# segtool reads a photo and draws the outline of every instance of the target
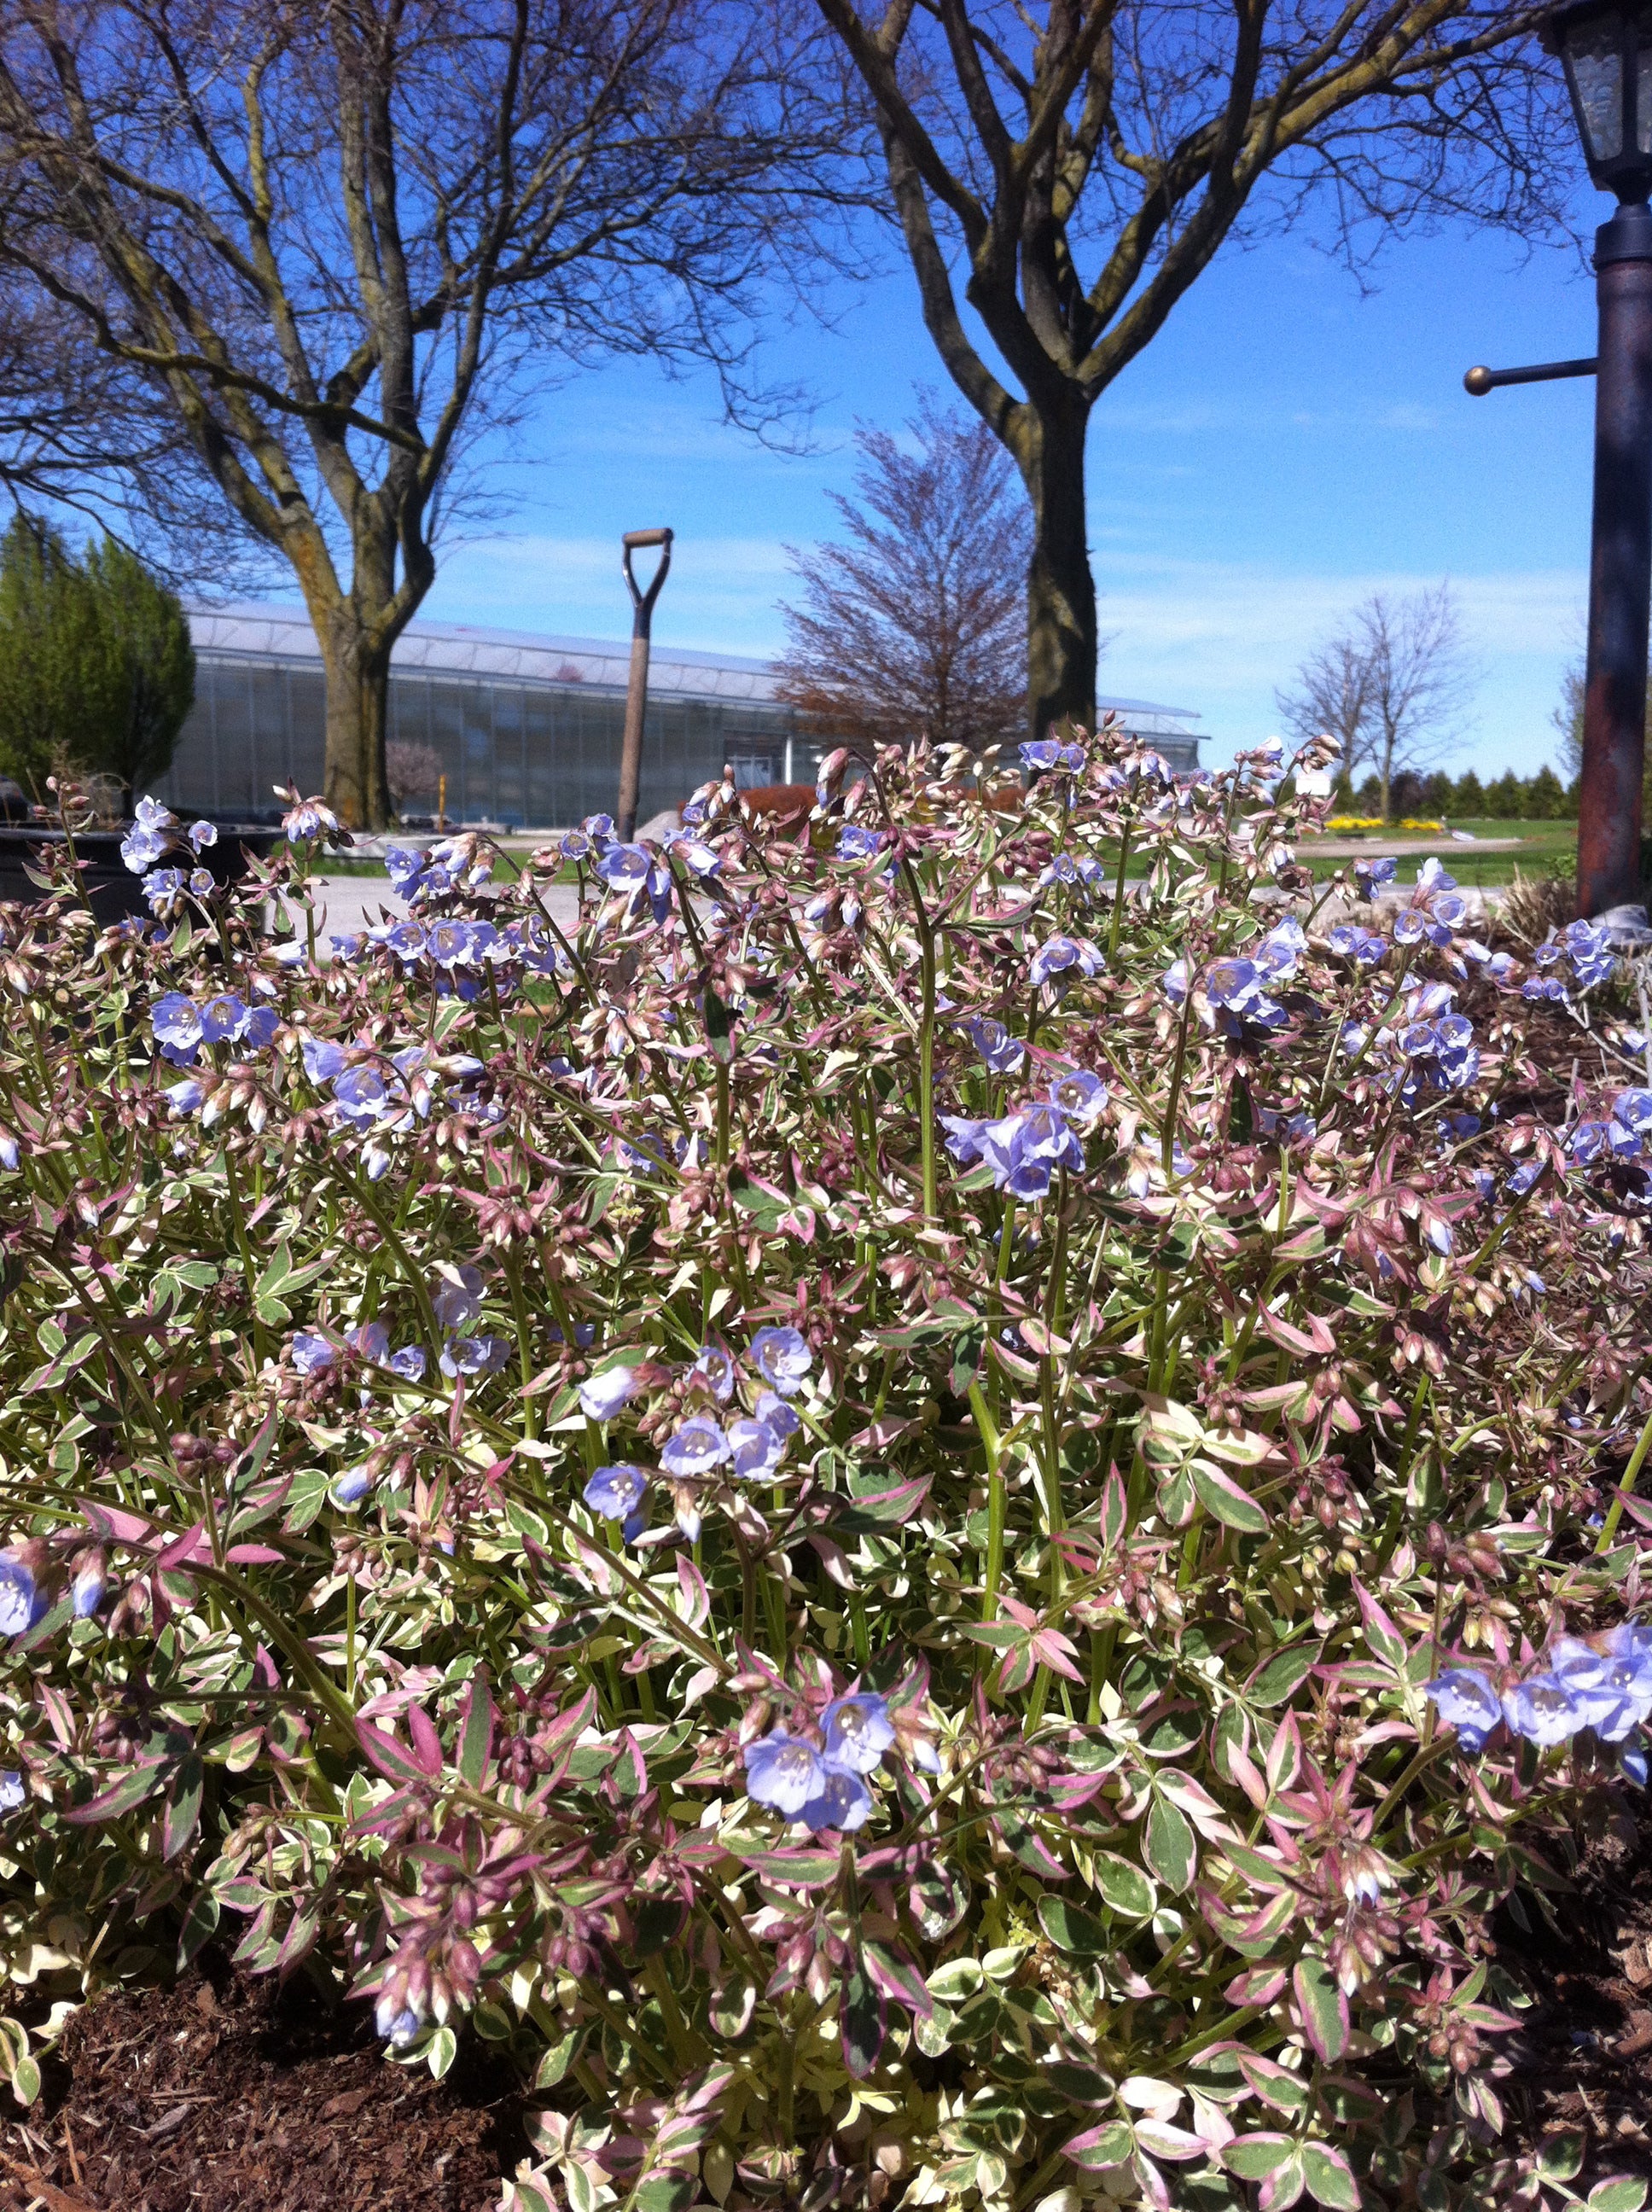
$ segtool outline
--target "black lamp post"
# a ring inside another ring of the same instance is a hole
[[[1652,0],[1578,0],[1549,17],[1544,44],[1562,60],[1591,179],[1620,203],[1596,234],[1598,358],[1509,371],[1470,369],[1464,383],[1477,397],[1499,386],[1595,372],[1597,379],[1594,498],[1578,854],[1578,891],[1581,914],[1633,925],[1641,897],[1640,849],[1647,699],[1649,610],[1652,605]]]

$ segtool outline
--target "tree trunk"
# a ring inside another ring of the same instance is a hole
[[[1094,726],[1097,633],[1095,588],[1088,556],[1084,489],[1084,446],[1089,410],[1080,399],[1065,397],[1054,406],[1029,407],[1025,451],[1017,455],[1034,512],[1034,548],[1028,578],[1029,724],[1033,739],[1042,738],[1054,724],[1069,716],[1087,728]]]
[[[325,799],[343,824],[348,828],[373,830],[386,826],[390,814],[386,755],[389,665],[389,646],[375,646],[349,600],[314,623],[325,674]]]

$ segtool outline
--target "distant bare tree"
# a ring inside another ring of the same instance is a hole
[[[1025,720],[1024,576],[1032,528],[1008,458],[984,424],[938,410],[927,396],[901,439],[863,428],[854,439],[859,459],[853,495],[829,495],[848,532],[848,542],[787,552],[803,594],[799,605],[783,605],[789,647],[778,664],[782,695],[824,733],[876,742],[918,737],[979,748],[1019,734]]]
[[[1347,773],[1366,765],[1379,779],[1383,820],[1390,818],[1392,787],[1398,774],[1425,766],[1448,751],[1461,734],[1461,721],[1478,682],[1479,670],[1466,645],[1456,602],[1448,582],[1400,599],[1376,593],[1299,665],[1293,689],[1276,694],[1279,711],[1300,741],[1327,732],[1339,739]]]
[[[0,261],[26,291],[68,312],[89,344],[162,401],[205,483],[288,571],[304,596],[326,672],[326,795],[344,821],[378,825],[386,816],[386,720],[390,652],[434,580],[436,531],[453,495],[455,463],[556,372],[614,350],[714,361],[733,395],[762,277],[780,264],[794,275],[818,221],[809,180],[841,173],[847,136],[814,104],[799,64],[807,0],[10,0],[0,17]]]
[[[410,739],[390,739],[386,746],[387,776],[392,800],[398,814],[405,811],[410,799],[438,798],[442,769],[441,757],[434,746]]]

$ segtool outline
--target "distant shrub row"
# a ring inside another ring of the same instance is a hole
[[[1578,803],[1577,782],[1565,785],[1546,764],[1533,776],[1522,779],[1509,771],[1485,784],[1471,770],[1458,779],[1441,771],[1426,776],[1410,772],[1396,775],[1391,787],[1390,819],[1422,816],[1461,820],[1479,818],[1550,820],[1576,816]],[[1357,785],[1350,776],[1340,780],[1333,813],[1381,814],[1381,784],[1374,775]]]

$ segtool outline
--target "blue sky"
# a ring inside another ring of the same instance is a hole
[[[1155,342],[1099,401],[1090,434],[1091,549],[1106,635],[1101,688],[1200,712],[1218,760],[1275,728],[1274,691],[1317,638],[1369,592],[1453,580],[1485,674],[1455,767],[1530,773],[1555,751],[1551,720],[1565,664],[1580,650],[1586,586],[1593,382],[1583,380],[1467,398],[1463,369],[1588,354],[1594,349],[1592,283],[1575,255],[1544,248],[1524,258],[1508,238],[1452,234],[1391,246],[1368,294],[1298,235],[1227,255],[1198,283]],[[828,490],[848,486],[855,420],[898,426],[919,383],[942,384],[904,270],[892,269],[845,300],[833,330],[805,327],[775,343],[775,369],[809,380],[818,398],[816,451],[788,457],[722,423],[711,380],[671,383],[641,362],[591,373],[541,403],[492,478],[509,519],[448,551],[423,613],[440,619],[610,637],[629,631],[617,559],[621,531],[667,522],[679,533],[672,572],[654,620],[659,642],[767,655],[784,636],[775,603],[788,587],[785,549],[835,534]],[[1579,216],[1599,221],[1608,205],[1584,190]]]

